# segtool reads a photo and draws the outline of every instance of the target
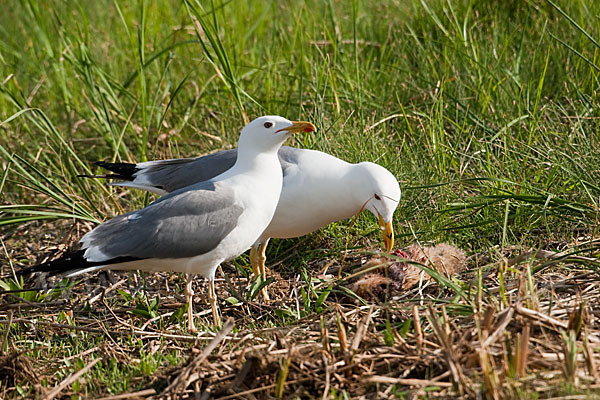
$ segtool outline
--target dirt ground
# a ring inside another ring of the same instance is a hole
[[[353,278],[338,280],[339,259],[318,260],[308,267],[313,279],[309,282],[283,264],[271,272],[276,281],[268,286],[272,301],[247,298],[250,280],[231,264],[224,266],[225,275],[217,274],[217,291],[225,323],[220,331],[202,330],[196,335],[186,331],[184,322],[167,322],[183,305],[183,276],[162,273],[140,275],[121,272],[102,272],[89,275],[72,287],[63,288],[60,295],[32,301],[20,298],[18,293],[3,293],[0,302],[3,350],[0,356],[0,393],[9,398],[18,397],[17,385],[42,397],[63,384],[57,396],[67,397],[77,394],[65,380],[54,378],[62,358],[39,360],[34,349],[57,337],[85,338],[99,343],[80,355],[88,369],[94,368],[97,359],[125,364],[138,362],[134,347],[141,342],[147,351],[185,354],[176,365],[162,366],[148,376],[139,377],[137,396],[163,398],[344,398],[344,391],[349,398],[482,398],[549,398],[560,395],[592,396],[598,392],[600,286],[591,259],[584,254],[571,255],[547,250],[529,252],[512,249],[498,262],[481,255],[470,255],[465,272],[430,281],[424,273],[411,289],[394,290],[390,284],[384,296],[371,296],[370,301],[358,301],[348,290],[363,275],[373,256],[351,252],[343,261],[343,276]],[[10,267],[43,260],[67,249],[52,243],[72,243],[85,227],[60,222],[42,227],[31,224],[3,233],[4,253],[1,258],[3,276],[11,276]],[[160,294],[160,303],[148,318],[139,317],[132,303],[124,300],[121,291],[134,295],[142,291],[151,300]],[[203,284],[198,284],[195,308],[201,322],[210,320]],[[37,287],[43,283],[37,278],[26,278],[24,287]],[[319,305],[319,296],[331,286],[331,294]],[[46,279],[45,284],[58,285],[59,280]],[[68,322],[60,320],[61,313],[70,315]],[[110,396],[100,390],[94,397]]]

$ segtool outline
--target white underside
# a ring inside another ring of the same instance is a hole
[[[147,259],[123,263],[112,264],[103,266],[96,266],[76,271],[66,276],[72,277],[86,273],[104,269],[121,270],[140,270],[152,272],[158,272],[165,271],[197,274],[201,276],[213,279],[218,265],[223,261],[215,258],[212,252],[197,257],[185,258]]]
[[[111,182],[110,185],[113,186],[128,187],[132,188],[151,192],[162,196],[163,195],[167,194],[167,192],[163,190],[156,187],[149,183],[136,182],[130,181],[122,181],[118,182]],[[137,177],[136,180],[137,182]]]

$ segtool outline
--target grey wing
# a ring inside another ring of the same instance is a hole
[[[176,190],[193,184],[211,179],[230,169],[235,163],[237,156],[237,149],[231,149],[196,158],[191,158],[155,161],[138,164],[133,183],[143,186],[152,186],[162,191],[170,193]]]
[[[286,176],[290,167],[298,166],[298,160],[304,150],[287,146],[282,146],[278,153],[280,163],[282,167],[284,180]]]
[[[237,158],[237,149],[231,149],[196,158],[190,158],[163,160],[151,161],[135,165],[135,171],[132,176],[131,182],[120,182],[115,185],[128,186],[140,189],[149,190],[160,194],[169,193],[196,183],[209,180],[228,170],[234,165]],[[295,162],[303,150],[284,146],[279,151],[279,158],[285,175],[286,167]]]
[[[236,202],[232,190],[226,186],[204,182],[165,196],[143,209],[116,217],[102,224],[82,238],[83,247],[86,251],[85,256],[88,261],[95,262],[107,261],[118,257],[147,258],[180,258],[197,256],[212,251],[234,229],[243,210]]]

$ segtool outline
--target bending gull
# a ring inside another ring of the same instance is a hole
[[[305,235],[331,223],[352,217],[366,209],[376,217],[383,234],[386,251],[390,252],[393,247],[393,235],[392,218],[399,201],[401,193],[398,182],[392,173],[378,164],[367,162],[352,164],[323,152],[283,146],[278,153],[283,173],[283,185],[281,195],[273,218],[268,226],[251,248],[250,261],[255,274],[265,276],[266,247],[270,238],[290,238]],[[162,195],[194,183],[199,179],[209,179],[231,168],[236,161],[238,149],[232,149],[196,158],[190,158],[152,161],[135,164],[99,162],[95,163],[115,174],[96,176],[123,180],[112,184],[150,191]],[[264,287],[261,294],[268,300],[268,292]]]
[[[276,153],[291,133],[316,131],[310,122],[292,122],[277,116],[264,116],[253,121],[243,128],[240,136],[238,156],[233,166],[225,172],[210,179],[175,190],[142,209],[118,216],[100,225],[81,238],[82,249],[53,261],[25,269],[22,273],[45,271],[57,273],[70,271],[70,276],[106,268],[127,270],[170,271],[201,275],[209,279],[209,297],[215,325],[220,325],[214,285],[215,271],[220,263],[237,256],[252,246],[270,222],[276,209],[282,186],[282,172]],[[193,331],[191,276],[189,274],[186,289],[189,328]]]

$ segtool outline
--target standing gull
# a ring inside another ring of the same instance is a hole
[[[383,233],[386,251],[390,252],[393,247],[393,237],[392,218],[399,201],[401,193],[397,180],[388,170],[378,164],[367,162],[352,164],[323,152],[284,146],[278,152],[283,174],[283,185],[281,195],[273,219],[257,241],[252,246],[250,260],[254,273],[265,275],[266,247],[270,238],[290,238],[305,235],[331,223],[349,218],[365,210],[370,211],[377,219]],[[236,161],[238,149],[219,152],[201,157],[143,162],[138,164],[97,162],[98,165],[116,174],[99,176],[123,180],[113,184],[151,191],[158,194],[165,194],[194,183],[198,179],[209,179],[231,168]],[[263,288],[262,295],[268,300],[267,289]]]
[[[276,153],[291,133],[316,131],[310,122],[292,122],[277,116],[264,116],[253,121],[242,129],[238,145],[238,157],[230,169],[210,179],[175,190],[142,209],[118,216],[102,224],[82,237],[82,249],[47,263],[27,268],[24,273],[40,271],[59,272],[70,272],[69,276],[101,269],[110,269],[183,272],[189,274],[186,289],[189,328],[193,331],[191,274],[198,274],[209,279],[209,297],[215,325],[220,325],[214,285],[215,271],[220,263],[237,256],[252,246],[265,229],[273,217],[282,188],[282,172]]]

